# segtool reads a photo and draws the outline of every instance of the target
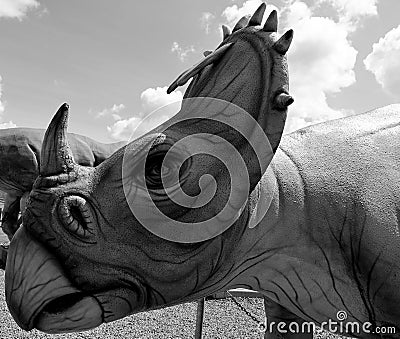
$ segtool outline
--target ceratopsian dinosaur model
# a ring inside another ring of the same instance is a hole
[[[19,212],[23,210],[25,199],[28,195],[32,187],[35,180],[39,174],[40,152],[45,132],[45,129],[23,128],[0,129],[0,190],[6,193],[6,198],[2,218],[2,228],[10,240],[19,226],[20,222],[18,219]],[[110,144],[101,143],[87,137],[81,135],[70,133],[68,136],[75,161],[82,166],[97,166],[119,148],[125,145],[127,142],[118,142]]]
[[[288,80],[285,54],[292,40],[292,30],[277,39],[276,11],[272,12],[263,27],[259,26],[265,7],[263,3],[246,26],[241,19],[218,48],[192,69],[182,74],[171,86],[172,90],[194,76],[179,113],[167,122],[121,149],[94,169],[76,165],[67,146],[66,133],[68,106],[63,104],[50,124],[43,145],[39,176],[30,195],[23,217],[23,224],[11,242],[6,272],[6,301],[15,320],[25,331],[33,328],[52,333],[85,330],[139,312],[198,299],[216,292],[238,287],[250,288],[266,295],[268,322],[296,322],[304,332],[304,320],[319,324],[330,320],[337,321],[338,311],[346,312],[342,325],[369,323],[369,328],[342,327],[341,332],[366,337],[380,336],[370,331],[387,324],[400,331],[399,225],[400,105],[391,106],[348,118],[314,126],[284,137],[279,147],[288,105],[294,100],[288,95]],[[311,338],[313,333],[303,333],[293,337]],[[274,330],[270,338],[280,337]]]

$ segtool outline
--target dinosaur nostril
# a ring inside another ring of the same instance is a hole
[[[71,206],[70,209],[70,213],[73,218],[84,227],[87,227],[85,218],[83,217],[81,212],[79,208],[80,207],[75,206]]]
[[[88,238],[94,234],[93,221],[92,215],[88,204],[84,198],[77,196],[69,196],[62,199],[59,205],[59,215],[64,228],[72,234],[77,236],[81,238]]]

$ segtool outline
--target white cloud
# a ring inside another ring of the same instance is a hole
[[[2,93],[2,78],[0,75],[0,129],[10,128],[17,127],[12,121],[6,122],[4,123],[2,122],[3,118],[2,116],[5,110],[5,106],[3,102],[1,101]]]
[[[250,17],[256,10],[264,1],[260,0],[246,0],[240,8],[235,4],[226,8],[222,13],[222,16],[225,20],[227,24],[233,28],[237,21],[241,19],[244,15]],[[266,9],[266,13],[270,13],[274,9],[278,8],[272,5],[267,5]],[[265,21],[267,16],[264,16]]]
[[[286,25],[290,26],[295,24],[301,21],[302,20],[306,20],[312,17],[313,13],[312,14],[312,9],[308,7],[309,6],[305,3],[300,1],[298,1],[291,3],[290,6],[286,7],[283,8],[282,12],[284,12],[284,19],[286,23]],[[296,33],[296,39],[297,37],[297,31]]]
[[[305,87],[295,90],[291,90],[291,94],[295,97],[295,102],[289,109],[287,121],[285,125],[284,133],[289,133],[304,127],[326,121],[343,117],[352,113],[345,110],[336,110],[329,107],[325,93],[322,91]]]
[[[365,17],[377,15],[377,0],[317,0],[311,5],[299,0],[285,0],[281,8],[277,9],[280,14],[280,31],[290,28],[294,28],[294,39],[288,53],[288,57],[290,81],[290,92],[295,101],[289,110],[288,118],[285,129],[285,133],[316,123],[345,116],[353,113],[352,111],[338,108],[336,109],[329,106],[327,99],[332,93],[339,93],[356,82],[354,68],[358,51],[352,46],[350,34],[358,28]],[[253,14],[263,0],[247,0],[240,6],[234,4],[226,8],[221,15],[225,22],[232,27],[243,16]],[[266,10],[267,15],[275,6],[268,6]],[[332,15],[328,17],[325,16],[327,7]]]
[[[171,49],[171,52],[176,52],[180,60],[183,62],[185,61],[189,53],[191,53],[195,52],[195,49],[193,45],[192,45],[188,47],[181,47],[178,42],[173,42]]]
[[[123,104],[115,104],[110,108],[106,108],[96,114],[96,118],[104,117],[107,116],[112,115],[114,119],[116,119],[113,115],[118,116],[118,113],[125,109],[125,105]]]
[[[0,129],[14,128],[18,126],[11,121],[8,122],[4,123],[0,123]]]
[[[123,118],[118,114],[112,114],[112,118],[116,121],[120,120]]]
[[[168,87],[159,87],[155,88],[149,88],[142,92],[141,95],[142,110],[133,116],[127,119],[119,119],[112,125],[107,127],[108,132],[110,133],[111,137],[117,140],[132,140],[142,135],[167,120],[179,111],[183,95],[181,91],[175,91],[170,94],[166,93]]]
[[[201,27],[205,30],[206,34],[209,34],[210,30],[210,26],[213,19],[214,21],[215,17],[216,16],[209,12],[203,12],[200,19],[200,23]]]
[[[27,12],[40,6],[39,2],[35,0],[0,0],[0,17],[18,18],[20,20],[25,17]]]
[[[371,71],[374,74],[377,81],[386,91],[400,98],[400,76],[399,78],[400,70],[400,24],[399,26],[386,33],[384,37],[380,38],[378,42],[373,44],[372,51],[364,60],[364,64],[367,70]]]
[[[140,120],[141,119],[135,118],[131,118],[127,119],[121,120],[115,122],[112,126],[107,126],[107,130],[113,139],[118,140],[129,140],[130,137],[137,124]]]
[[[327,102],[327,95],[340,92],[344,88],[352,85],[355,81],[354,67],[356,60],[357,52],[352,46],[348,38],[348,32],[344,26],[326,17],[314,17],[305,3],[297,2],[286,10],[286,24],[294,29],[295,37],[288,53],[290,81],[290,91],[295,99],[295,103],[290,108],[285,132],[287,133],[311,124],[342,117],[350,113],[344,110],[330,108]]]
[[[2,78],[0,74],[0,118],[3,113],[5,108],[4,109],[4,105],[2,101],[1,102],[2,92]]]
[[[377,6],[378,0],[318,0],[316,4],[327,4],[331,6],[337,13],[339,20],[339,22],[347,26],[349,30],[355,30],[361,19],[365,17],[377,15]]]

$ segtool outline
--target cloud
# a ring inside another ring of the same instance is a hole
[[[316,123],[349,115],[355,113],[351,110],[337,107],[331,107],[328,103],[328,96],[339,93],[356,82],[354,68],[358,51],[351,44],[351,34],[361,26],[362,20],[368,17],[377,15],[377,6],[378,0],[317,0],[310,5],[303,1],[297,0],[285,0],[280,10],[273,6],[267,6],[266,13],[270,13],[272,9],[277,9],[280,14],[280,30],[284,31],[289,28],[294,28],[295,36],[288,53],[290,82],[290,92],[296,100],[290,108],[285,133]],[[234,4],[226,8],[221,15],[225,23],[232,27],[242,16],[251,16],[263,0],[247,0],[240,6]],[[394,66],[400,58],[396,55],[396,62],[391,62]],[[397,79],[393,76],[391,80],[393,85]],[[331,13],[330,17],[326,17],[326,13]]]
[[[353,113],[352,111],[329,108],[326,95],[323,91],[317,91],[312,88],[303,87],[296,90],[290,90],[295,99],[295,103],[289,108],[288,117],[285,125],[284,134],[289,133],[304,127],[330,120],[344,117]],[[314,92],[310,92],[310,90],[314,90]]]
[[[356,61],[357,51],[352,45],[349,36],[350,30],[349,21],[354,22],[364,16],[376,14],[375,0],[367,0],[358,5],[359,0],[317,0],[316,5],[310,6],[303,1],[293,0],[286,0],[282,8],[277,9],[280,14],[280,30],[293,28],[295,32],[293,42],[288,52],[290,83],[290,92],[295,101],[289,110],[288,118],[285,128],[285,133],[316,123],[349,115],[351,111],[343,109],[335,109],[329,106],[327,100],[328,96],[334,93],[338,93],[355,82],[354,66]],[[252,15],[262,2],[261,0],[247,0],[240,7],[235,4],[226,8],[221,15],[225,22],[232,27],[241,17]],[[319,16],[316,14],[324,3],[328,3],[337,15],[337,21],[331,18]],[[265,13],[269,13],[277,7],[268,6]],[[339,15],[346,16],[346,20],[340,22]]]
[[[11,121],[8,122],[4,123],[0,123],[0,129],[14,128],[18,126]]]
[[[203,12],[201,16],[200,21],[201,29],[202,27],[205,31],[207,35],[208,33],[209,35],[211,22],[215,19],[215,15],[209,12]]]
[[[384,90],[400,99],[400,80],[399,76],[400,70],[400,25],[396,28],[394,28],[385,34],[385,36],[380,38],[378,42],[373,44],[372,51],[364,60],[364,64],[367,70],[373,73],[377,81],[382,87]]]
[[[40,6],[39,2],[35,0],[0,0],[0,17],[16,18],[22,20],[26,15],[29,10],[35,9]]]
[[[354,68],[358,51],[351,44],[348,35],[349,33],[345,26],[326,17],[314,17],[311,10],[304,2],[296,2],[286,9],[284,21],[286,26],[294,28],[295,37],[288,53],[290,82],[290,91],[296,102],[290,107],[287,124],[285,128],[286,133],[290,132],[308,125],[345,116],[353,112],[343,109],[332,109],[327,102],[327,95],[334,93],[338,93],[343,89],[355,83],[355,77]]]
[[[361,20],[366,17],[373,16],[377,15],[377,6],[378,0],[318,0],[316,5],[321,5],[325,4],[329,5],[331,9],[335,10],[338,16],[340,23],[346,25],[348,29],[352,31],[356,29]]]
[[[188,47],[184,47],[184,48],[179,45],[178,42],[173,42],[171,49],[171,52],[176,52],[180,60],[183,62],[185,61],[189,53],[193,53],[196,51],[193,45],[192,45]]]
[[[2,93],[2,78],[0,74],[0,118],[1,116],[4,112],[5,107],[4,106],[3,102],[1,101]]]
[[[183,95],[181,91],[175,91],[170,94],[166,94],[167,87],[159,87],[155,88],[149,88],[142,92],[140,97],[142,105],[142,110],[131,117],[127,119],[117,119],[113,125],[107,127],[107,129],[113,139],[118,140],[132,140],[144,134],[168,119],[179,111]]]
[[[0,129],[10,128],[17,127],[12,121],[6,122],[2,122],[5,109],[5,105],[1,99],[2,99],[2,78],[0,75]]]
[[[125,105],[123,104],[115,104],[110,108],[106,108],[96,114],[96,118],[98,118],[112,115],[114,119],[119,116],[118,113],[125,109]]]
[[[236,22],[244,16],[250,17],[256,10],[260,6],[263,1],[261,0],[246,0],[240,8],[235,4],[226,8],[222,13],[222,16],[225,20],[226,24],[232,27],[236,24]],[[277,9],[277,7],[272,5],[267,5],[266,9],[266,13],[270,13],[273,9]],[[266,20],[266,15],[263,19]]]

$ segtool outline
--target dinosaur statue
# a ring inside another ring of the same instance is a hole
[[[221,45],[198,64],[178,77],[171,85],[169,92],[192,78],[180,111],[170,120],[116,152],[95,168],[78,166],[69,150],[66,132],[69,105],[62,105],[48,127],[42,149],[39,175],[30,194],[23,216],[23,224],[12,239],[5,277],[7,306],[20,327],[28,331],[34,328],[50,333],[82,331],[135,313],[195,300],[216,292],[241,287],[260,291],[265,297],[268,323],[283,324],[280,329],[267,327],[267,338],[313,338],[303,325],[309,322],[321,325],[343,313],[341,333],[368,338],[380,336],[375,330],[380,326],[390,326],[400,331],[399,223],[400,105],[394,105],[359,115],[312,126],[281,138],[288,106],[293,100],[288,93],[286,54],[294,33],[290,30],[278,39],[276,11],[271,13],[264,26],[260,25],[265,9],[264,3],[249,20],[241,19],[231,33],[225,28],[225,37]],[[286,326],[299,325],[299,333],[291,333]]]
[[[7,235],[10,240],[20,225],[22,220],[18,218],[20,211],[23,211],[26,200],[32,188],[34,182],[39,173],[40,157],[40,152],[45,132],[45,129],[23,128],[0,129],[0,190],[6,193],[5,202],[2,215],[2,230]],[[124,146],[127,142],[118,142],[110,144],[104,144],[84,136],[76,134],[70,133],[68,137],[74,157],[77,163],[83,166],[97,166],[120,147]],[[6,246],[0,248],[1,253],[0,258],[5,257]],[[3,268],[1,264],[2,260],[0,259],[0,268]]]

